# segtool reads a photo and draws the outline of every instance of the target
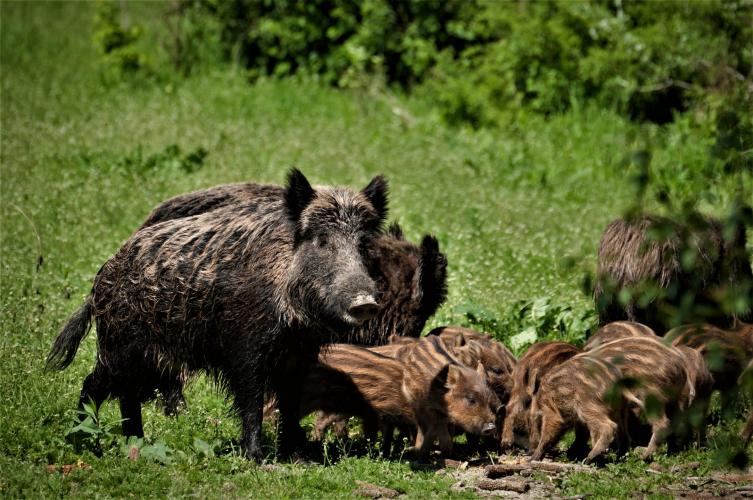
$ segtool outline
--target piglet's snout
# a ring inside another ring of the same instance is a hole
[[[491,422],[488,422],[483,426],[482,430],[482,434],[485,435],[493,435],[496,431],[497,428],[495,424]]]

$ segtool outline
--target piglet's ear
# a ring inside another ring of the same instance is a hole
[[[483,381],[486,382],[486,371],[484,365],[480,361],[477,365],[476,371]]]
[[[294,222],[298,221],[302,212],[315,196],[315,192],[306,178],[298,169],[294,168],[289,172],[288,176],[287,185],[284,196],[285,204],[289,218]]]
[[[462,376],[462,370],[460,366],[456,364],[450,364],[448,369],[446,386],[448,389],[458,384]]]
[[[376,175],[371,181],[362,191],[362,192],[376,210],[380,223],[386,219],[388,210],[388,181],[381,175]]]

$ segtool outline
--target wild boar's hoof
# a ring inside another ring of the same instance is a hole
[[[243,456],[250,461],[257,462],[255,463],[260,464],[263,460],[263,454],[260,448],[256,447],[245,447],[243,450]]]
[[[353,323],[359,324],[376,316],[379,309],[378,305],[372,295],[359,295],[353,301],[350,306],[347,314]]]

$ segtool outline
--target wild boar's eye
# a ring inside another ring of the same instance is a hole
[[[328,244],[328,240],[326,236],[322,235],[318,235],[315,240],[315,245],[320,248],[324,247]]]
[[[466,396],[467,403],[471,406],[474,406],[476,403],[476,399],[472,396]]]
[[[503,370],[501,367],[492,367],[491,366],[490,371],[496,375],[498,375],[502,374]]]

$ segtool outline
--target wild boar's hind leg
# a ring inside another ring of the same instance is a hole
[[[162,397],[164,405],[163,409],[165,416],[176,416],[179,412],[181,408],[186,406],[186,401],[182,391],[183,384],[179,377],[168,374],[163,376],[158,389]]]
[[[79,410],[82,410],[84,405],[93,402],[95,407],[95,412],[101,405],[111,394],[110,380],[109,376],[103,367],[98,362],[93,371],[85,378],[80,395],[79,402]]]
[[[127,437],[130,436],[135,436],[140,438],[144,436],[141,411],[141,405],[138,394],[135,392],[131,391],[119,397],[121,416],[124,419],[122,425],[123,434]]]

